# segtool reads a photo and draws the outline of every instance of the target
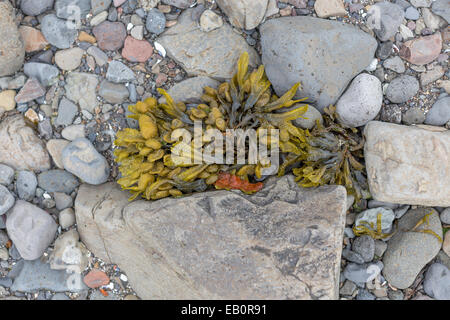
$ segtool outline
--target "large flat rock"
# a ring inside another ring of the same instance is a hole
[[[438,127],[426,126],[407,126],[375,121],[367,123],[364,133],[366,139],[365,148],[365,158],[368,180],[371,193],[374,199],[385,202],[415,205],[449,207],[450,203],[450,131]]]
[[[99,186],[81,185],[75,205],[79,233],[84,244],[95,254],[106,261],[118,264],[126,273],[133,288],[143,299],[338,299],[338,291],[341,248],[346,208],[346,190],[340,186],[327,186],[315,189],[303,189],[298,187],[291,176],[269,180],[263,190],[251,197],[240,192],[216,191],[201,193],[177,199],[165,199],[157,201],[138,201],[128,204],[129,195],[112,182]]]

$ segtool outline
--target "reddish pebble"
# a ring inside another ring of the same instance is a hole
[[[33,78],[29,78],[16,96],[15,101],[20,104],[21,103],[25,103],[31,101],[40,97],[44,96],[46,92],[45,90],[39,82],[39,81]]]
[[[86,285],[90,288],[97,288],[101,286],[106,285],[110,282],[110,280],[106,273],[102,271],[97,269],[93,269],[85,276],[83,280]]]
[[[49,44],[44,37],[40,30],[27,26],[21,26],[19,29],[20,32],[25,45],[25,51],[28,53],[42,50]]]
[[[151,45],[148,41],[144,40],[137,40],[130,36],[125,39],[124,47],[122,51],[122,56],[131,62],[145,62],[151,57],[153,53],[153,49]]]
[[[123,23],[119,22],[113,22],[105,21],[98,25],[93,28],[93,33],[97,41],[98,45],[100,49],[105,50],[114,51],[119,49],[123,46],[125,39],[127,35],[126,29]]]
[[[115,7],[119,7],[120,6],[127,1],[125,0],[114,0],[113,3]]]
[[[167,75],[163,73],[159,73],[157,76],[156,80],[155,80],[157,88],[158,87],[159,87],[163,85],[168,80],[168,76]]]
[[[430,63],[436,59],[440,54],[442,47],[442,39],[441,34],[438,32],[430,36],[425,36],[405,42],[401,49],[399,53],[402,58],[413,64],[418,65],[424,65]]]

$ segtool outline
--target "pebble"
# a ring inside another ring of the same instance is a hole
[[[364,125],[375,118],[381,109],[383,97],[381,83],[377,77],[364,73],[357,76],[352,82],[345,93],[340,98],[336,105],[336,111],[339,116],[340,121],[347,126],[352,127],[358,127]]]
[[[404,73],[406,70],[405,65],[403,61],[399,56],[395,56],[384,61],[383,66],[388,69],[392,70],[398,73]]]
[[[382,41],[387,41],[396,34],[404,18],[404,10],[399,6],[395,4],[388,2],[380,2],[382,3],[377,3],[371,6],[367,14],[367,25],[374,30],[377,37]]]
[[[381,214],[381,224],[382,232],[386,233],[391,231],[392,225],[395,218],[395,215],[392,209],[389,209],[380,207],[376,208],[368,209],[360,213],[356,217],[355,222],[355,226],[358,226],[364,221],[375,226],[377,225],[377,218],[378,214]]]
[[[363,290],[359,290],[358,294],[356,296],[356,300],[375,300],[376,298],[375,296],[365,289],[361,289]]]
[[[59,235],[54,244],[54,249],[49,257],[50,268],[54,270],[65,270],[69,272],[74,272],[81,273],[88,265],[88,258],[86,255],[87,251],[83,245],[79,241],[79,235],[76,229],[71,229]]]
[[[98,25],[106,20],[108,16],[108,12],[107,11],[103,11],[95,16],[91,19],[90,24],[93,28],[94,27]]]
[[[200,29],[204,32],[209,32],[216,29],[221,27],[223,24],[223,19],[213,11],[211,10],[205,10],[202,14],[200,18]]]
[[[17,176],[16,187],[19,198],[26,201],[30,201],[34,198],[36,190],[38,184],[37,179],[33,171],[19,171]]]
[[[414,96],[419,90],[419,84],[418,80],[414,77],[409,75],[402,75],[392,80],[386,90],[386,96],[391,102],[396,103],[402,103],[406,102]]]
[[[54,84],[58,81],[59,71],[55,66],[43,63],[31,62],[24,64],[24,72],[28,77],[37,79],[45,88]]]
[[[130,33],[133,38],[137,40],[143,40],[144,36],[144,26],[138,25],[140,26],[134,26],[131,31]]]
[[[348,261],[359,264],[363,264],[364,263],[364,259],[363,258],[360,254],[350,250],[350,249],[347,248],[342,251],[342,257],[346,259]]]
[[[379,261],[380,262],[369,264],[364,264],[348,263],[343,272],[344,277],[349,280],[356,283],[365,283],[371,279],[374,279],[380,273],[383,268],[383,264]]]
[[[8,249],[4,248],[0,248],[0,260],[4,260],[4,261],[8,260],[9,256]]]
[[[74,210],[72,208],[68,208],[63,210],[59,213],[59,222],[60,226],[64,229],[66,229],[72,226],[76,223]]]
[[[148,11],[146,22],[146,29],[150,32],[155,34],[158,35],[164,32],[166,21],[165,15],[157,9],[155,8],[154,8]]]
[[[418,65],[424,65],[430,63],[436,59],[440,54],[442,47],[442,39],[441,34],[438,32],[432,35],[420,37],[406,42],[404,44],[401,48],[399,53],[400,57],[413,64]]]
[[[446,96],[439,99],[434,103],[432,107],[426,115],[425,124],[438,126],[442,126],[446,124],[446,123],[450,121],[450,96]]]
[[[412,6],[411,6],[407,8],[405,12],[405,18],[411,20],[418,20],[420,18],[420,14],[418,10]]]
[[[426,272],[423,285],[425,293],[431,297],[438,300],[450,300],[450,270],[445,266],[439,263],[435,263],[430,266]]]
[[[446,23],[443,19],[438,16],[433,14],[430,9],[426,8],[425,8],[423,9],[422,10],[422,14],[424,21],[424,22],[428,29],[429,29],[433,32],[439,29],[441,24],[445,26]]]
[[[29,53],[42,50],[49,44],[46,40],[44,36],[41,31],[32,27],[26,26],[20,26],[19,31],[21,35],[25,45],[25,50],[28,54]]]
[[[61,134],[63,138],[67,140],[72,141],[78,138],[85,137],[85,126],[82,124],[75,124],[77,125],[72,125],[67,127],[62,130]],[[61,162],[62,164],[62,159]]]
[[[86,42],[91,44],[95,44],[96,42],[96,41],[95,37],[89,34],[84,31],[81,31],[78,36],[78,40],[81,42]]]
[[[422,88],[423,88],[429,84],[441,78],[445,73],[445,69],[441,66],[437,65],[439,66],[436,66],[431,70],[420,74],[420,81]]]
[[[72,124],[74,119],[78,112],[78,107],[73,102],[68,99],[64,97],[60,100],[58,111],[58,115],[55,121],[55,125],[60,126],[66,126]]]
[[[447,0],[435,0],[437,1],[433,2],[432,9],[433,13],[434,13],[438,15],[445,19],[448,22],[446,23],[450,23],[450,8],[449,1]]]
[[[110,282],[110,280],[106,273],[100,270],[96,269],[92,269],[83,279],[83,282],[90,288],[97,288],[106,285]]]
[[[64,19],[60,19],[54,14],[50,14],[45,16],[42,20],[41,25],[41,30],[46,40],[51,44],[56,47],[60,49],[66,49],[70,47],[74,42],[77,36],[77,30],[72,26]]]
[[[108,56],[102,50],[95,46],[92,46],[87,49],[87,53],[93,57],[94,57],[96,63],[100,66],[104,66],[108,61]]]
[[[117,22],[104,21],[100,24],[94,27],[92,31],[97,41],[99,48],[103,50],[115,51],[123,47],[124,42],[127,35],[126,29],[123,23]]]
[[[90,141],[85,138],[78,138],[65,147],[62,153],[62,161],[66,170],[72,173],[87,183],[97,185],[106,182],[109,176],[110,168],[105,158],[99,153],[96,150]]]
[[[6,213],[10,208],[12,208],[15,202],[15,198],[14,197],[5,186],[1,185],[0,186],[0,215],[2,215]]]
[[[69,49],[63,50],[56,52],[55,57],[55,61],[58,67],[63,70],[67,71],[71,71],[74,70],[80,66],[82,58],[84,54],[84,50],[81,49],[77,47]]]
[[[409,109],[404,113],[402,118],[403,122],[404,123],[409,125],[414,124],[420,124],[424,123],[426,117],[424,112],[419,108],[414,107]]]
[[[73,200],[71,196],[64,193],[58,192],[54,192],[53,196],[54,196],[55,205],[58,210],[62,210],[73,206]]]
[[[96,15],[105,10],[108,10],[112,2],[112,0],[91,0],[91,6],[92,14],[95,15]]]
[[[0,184],[7,186],[12,183],[12,182],[14,178],[14,169],[13,169],[9,166],[0,163]]]
[[[108,69],[106,75],[106,79],[112,82],[119,83],[124,83],[131,82],[135,80],[135,76],[132,70],[126,66],[126,65],[119,61],[115,60],[114,60],[109,63]]]
[[[15,101],[18,103],[26,103],[38,98],[39,98],[45,95],[46,91],[45,90],[37,79],[31,78],[27,80],[27,81],[15,97]]]
[[[447,231],[444,237],[444,239],[442,249],[450,258],[450,233]]]
[[[352,250],[357,253],[363,258],[364,262],[369,262],[373,260],[375,252],[375,242],[373,238],[367,235],[363,235],[363,236],[358,237],[353,241],[352,246]]]
[[[15,98],[16,94],[15,90],[6,90],[0,92],[0,116],[4,111],[8,111],[12,110],[16,107],[16,103]]]
[[[316,0],[314,6],[314,8],[317,14],[320,18],[324,18],[340,16],[346,16],[347,12],[344,6],[344,4],[342,0]]]
[[[105,80],[101,82],[99,90],[99,95],[102,97],[109,103],[115,104],[119,103],[123,103],[129,96],[129,92],[126,86],[122,84],[118,84],[110,82],[106,80]]]
[[[79,183],[78,179],[68,172],[64,170],[57,169],[53,169],[45,172],[40,173],[38,176],[38,183],[39,187],[49,192],[63,192],[69,194],[74,191],[76,187],[78,187]],[[64,158],[63,161],[64,164]]]
[[[317,119],[322,124],[323,122],[323,118],[321,114],[316,108],[311,105],[308,105],[308,109],[307,109],[306,113],[303,114],[303,116],[296,119],[292,121],[295,126],[305,129],[312,129],[316,124]],[[299,106],[299,104],[294,105],[294,109],[295,108]]]
[[[450,226],[450,208],[446,208],[445,210],[441,212],[440,217],[441,221],[445,224],[449,224]]]
[[[375,244],[374,255],[379,258],[382,257],[387,248],[387,243],[381,240],[375,240]]]
[[[125,39],[124,47],[122,51],[122,56],[129,61],[134,63],[137,62],[145,62],[152,56],[153,52],[153,48],[150,43],[146,40],[138,40],[130,36]]]
[[[59,169],[64,169],[61,158],[62,151],[69,143],[69,141],[62,139],[52,139],[47,142],[47,143],[46,147],[55,164]]]
[[[45,12],[53,7],[54,0],[38,0],[40,1],[32,0],[22,0],[20,3],[20,7],[22,11],[25,15],[32,16],[37,16]]]
[[[71,72],[66,78],[65,90],[66,92],[66,97],[72,101],[78,104],[81,110],[88,110],[89,112],[93,112],[97,106],[98,102],[97,99],[96,88],[98,84],[98,77],[94,74],[85,73],[79,72]]]
[[[54,7],[56,11],[56,15],[60,18],[67,19],[85,19],[87,14],[90,12],[91,6],[91,0],[55,0],[55,5]]]
[[[352,281],[347,280],[343,283],[345,284],[340,289],[340,295],[348,296],[352,296],[355,291],[357,287],[356,286]]]
[[[38,207],[22,200],[18,200],[10,212],[6,224],[7,231],[9,236],[17,248],[21,256],[26,260],[33,260],[39,258],[44,252],[53,240],[56,233],[57,227],[56,223],[50,215]]]

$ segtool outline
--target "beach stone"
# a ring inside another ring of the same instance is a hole
[[[12,115],[0,121],[0,162],[17,170],[24,170],[41,171],[50,169],[50,159],[43,143],[37,136],[34,130],[26,124],[23,116],[19,114],[20,115]]]
[[[11,168],[11,167],[0,163],[0,184],[7,186],[12,183],[12,182],[14,179],[14,169]]]
[[[31,52],[40,51],[44,49],[49,43],[46,40],[41,31],[32,27],[26,26],[20,26],[19,31],[21,35],[24,42],[25,48],[25,52],[29,53]]]
[[[30,77],[15,97],[15,101],[18,103],[26,103],[32,101],[45,95],[46,91],[45,90],[38,80]]]
[[[195,2],[195,0],[162,0],[162,3],[168,4],[169,5],[174,6],[178,8],[185,9],[191,7]]]
[[[0,116],[3,112],[12,110],[16,107],[16,103],[15,98],[16,94],[15,90],[6,90],[0,92]]]
[[[437,0],[433,2],[432,7],[432,11],[433,13],[438,15],[445,19],[448,22],[446,23],[450,23],[450,1],[448,0]]]
[[[17,193],[20,199],[27,201],[31,201],[34,198],[36,190],[38,184],[36,176],[33,172],[29,171],[19,171],[17,176],[16,185]]]
[[[403,119],[403,123],[408,124],[421,124],[425,121],[426,117],[424,113],[421,109],[417,108],[409,108],[404,114],[402,118]]]
[[[450,96],[446,96],[439,99],[434,103],[432,107],[426,115],[425,124],[438,126],[442,126],[446,124],[450,119]]]
[[[62,233],[55,241],[54,248],[49,257],[50,268],[54,270],[66,270],[70,272],[82,273],[88,265],[87,251],[84,246],[84,245],[79,242],[79,235],[75,228]]]
[[[411,6],[407,8],[405,12],[405,18],[411,20],[418,20],[420,17],[420,13],[417,9],[412,6]]]
[[[118,84],[110,82],[106,80],[105,80],[101,82],[99,90],[99,95],[102,97],[109,103],[115,104],[119,103],[123,103],[129,96],[129,92],[126,86],[122,84]]]
[[[220,8],[228,17],[232,25],[238,28],[250,30],[256,28],[260,23],[263,19],[267,10],[268,0],[217,0],[217,3]]]
[[[47,87],[52,85],[56,83],[58,79],[59,74],[59,70],[55,66],[44,63],[33,62],[29,62],[24,65],[24,73],[30,78],[34,78],[38,80],[42,86]]]
[[[63,210],[67,208],[72,207],[73,203],[73,200],[71,196],[64,193],[58,192],[54,192],[53,196],[57,210]]]
[[[118,50],[123,47],[124,42],[127,35],[126,29],[123,23],[117,22],[104,21],[100,24],[94,27],[92,31],[97,41],[99,48],[103,50],[113,51]]]
[[[85,138],[77,138],[64,148],[62,152],[62,161],[65,169],[78,177],[86,183],[97,185],[106,182],[109,176],[110,169],[108,163],[104,157],[99,153],[97,151],[89,140]]]
[[[373,121],[367,124],[364,131],[366,142],[364,151],[369,187],[373,198],[380,201],[403,204],[430,206],[440,206],[445,207],[450,206],[450,188],[448,179],[442,178],[450,175],[450,167],[447,160],[450,143],[450,135],[446,132],[432,131],[432,127],[405,126]]]
[[[59,213],[59,223],[62,228],[65,229],[70,227],[76,223],[74,210],[72,208],[68,208],[63,210]]]
[[[353,282],[358,283],[365,283],[371,279],[375,279],[380,272],[383,268],[383,264],[380,262],[375,263],[365,264],[348,263],[345,268],[343,272],[343,276],[347,279]]]
[[[369,28],[373,29],[378,38],[382,41],[387,41],[396,34],[404,18],[404,12],[403,8],[396,4],[388,2],[379,2],[370,7],[367,14],[367,24]]]
[[[3,215],[13,206],[15,202],[15,198],[14,197],[5,186],[1,185],[0,186],[0,215]]]
[[[423,88],[429,84],[441,78],[445,73],[445,69],[441,66],[436,66],[431,70],[420,74],[420,81],[422,88]]]
[[[442,249],[449,258],[450,256],[450,233],[447,232],[444,237]]]
[[[61,157],[62,151],[69,143],[69,141],[62,139],[52,139],[48,141],[46,145],[47,149],[55,164],[59,169],[64,169]]]
[[[94,57],[96,63],[101,67],[105,65],[108,61],[109,58],[108,57],[104,52],[97,47],[96,46],[92,46],[87,49],[87,53],[93,57]]]
[[[341,97],[336,105],[336,111],[339,116],[340,122],[349,127],[357,127],[362,126],[372,120],[377,116],[381,109],[383,98],[383,94],[380,81],[377,77],[364,73],[357,76],[351,83],[349,87]]]
[[[87,14],[90,12],[91,6],[91,0],[55,0],[55,4],[54,9],[55,7],[57,17],[65,19],[73,19],[71,20],[80,19],[85,19]]]
[[[310,105],[308,105],[308,109],[307,110],[303,115],[303,116],[298,118],[294,120],[292,120],[292,123],[296,126],[305,129],[311,129],[316,125],[316,121],[319,120],[320,123],[323,124],[323,118],[320,112],[314,107]],[[293,108],[299,107],[300,104],[296,104]]]
[[[65,89],[67,98],[76,103],[77,103],[82,110],[86,110],[92,113],[95,109],[98,103],[97,101],[96,88],[98,84],[98,77],[93,74],[78,72],[72,72],[67,75]]]
[[[79,183],[76,177],[75,177],[70,173],[64,170],[57,169],[53,169],[45,172],[40,173],[38,176],[38,186],[48,192],[63,192],[69,194],[74,191],[76,187],[78,187]]]
[[[103,11],[108,10],[112,2],[112,0],[91,0],[91,4],[92,14],[95,15],[96,15]]]
[[[17,200],[14,206],[10,211],[6,222],[6,228],[9,236],[15,245],[20,254],[21,257],[26,260],[34,260],[40,257],[51,243],[56,235],[57,225],[53,219],[48,213],[36,206],[22,200]]]
[[[106,20],[108,16],[108,12],[106,11],[104,11],[94,16],[90,21],[90,25],[93,27],[97,26],[98,25]]]
[[[416,95],[419,90],[419,84],[418,80],[414,77],[409,75],[401,75],[390,82],[386,90],[386,96],[391,102],[396,103],[404,103]]]
[[[41,30],[46,40],[51,44],[56,47],[60,49],[67,49],[74,43],[78,33],[75,27],[63,19],[59,19],[55,14],[48,14],[42,19],[41,26]]]
[[[442,210],[440,217],[442,222],[446,224],[450,224],[450,208],[446,208],[443,212]]]
[[[155,34],[158,35],[164,32],[165,28],[166,20],[165,16],[162,12],[155,8],[153,8],[148,12],[146,20],[146,29],[150,32]]]
[[[84,277],[83,282],[90,288],[97,288],[106,285],[110,282],[110,280],[106,273],[98,269],[93,269]]]
[[[342,0],[316,0],[314,4],[314,8],[319,18],[324,18],[339,16],[346,16],[347,12],[344,6],[344,4]]]
[[[369,262],[373,260],[375,252],[375,242],[373,238],[367,235],[363,235],[363,236],[358,237],[353,241],[352,246],[352,250],[357,253],[361,255],[361,256],[364,260],[364,262]]]
[[[220,82],[208,77],[204,76],[197,76],[199,77],[188,78],[180,82],[176,83],[167,91],[172,98],[177,102],[194,103],[198,104],[202,103],[201,97],[204,93],[203,88],[207,86],[216,89],[220,84]],[[165,103],[166,99],[163,97],[159,98],[160,103]]]
[[[410,210],[398,221],[398,231],[388,242],[388,246],[383,258],[384,267],[383,274],[387,281],[393,286],[400,289],[405,289],[412,285],[417,276],[424,266],[434,258],[440,250],[441,244],[435,236],[426,233],[414,232],[409,231],[427,214],[433,212],[429,219],[429,227],[423,224],[416,229],[419,230],[430,229],[442,238],[442,227],[440,222],[438,213],[432,208],[419,208]]]
[[[135,76],[132,70],[126,66],[126,65],[119,61],[115,60],[114,60],[109,63],[108,69],[106,75],[106,79],[109,81],[116,83],[124,83],[131,82],[135,80]]]
[[[442,47],[442,38],[440,32],[436,32],[435,34],[428,36],[419,37],[409,41],[405,42],[401,48],[399,53],[400,57],[409,62],[416,65],[424,65],[430,63],[436,59],[437,59],[440,54]]]
[[[435,263],[430,266],[425,274],[425,277],[423,285],[425,292],[431,297],[437,300],[450,300],[450,270],[445,266],[439,263]]]
[[[207,76],[219,80],[230,79],[235,72],[235,67],[240,55],[244,52],[249,52],[249,65],[255,67],[259,64],[259,57],[255,50],[249,46],[243,37],[235,33],[230,25],[226,24],[219,28],[207,33],[201,31],[198,27],[196,21],[192,20],[192,9],[187,9],[179,16],[177,24],[166,31],[157,40],[166,50],[168,55],[178,63],[187,72],[189,76]]]
[[[71,101],[64,97],[60,100],[58,111],[58,115],[55,121],[55,125],[60,126],[66,126],[72,124],[73,121],[78,112],[78,107]]]
[[[1,51],[0,60],[0,77],[14,74],[17,71],[21,68],[24,62],[25,54],[25,47],[16,24],[14,10],[9,1],[4,2],[0,2],[0,53]]]
[[[352,79],[367,67],[372,61],[377,45],[376,39],[350,25],[343,23],[310,17],[297,16],[269,20],[260,27],[262,52],[262,61],[266,69],[266,73],[276,92],[280,97],[295,84],[301,81],[302,89],[294,98],[309,98],[308,102],[312,102],[321,113],[324,108],[336,102]],[[298,55],[290,54],[294,52],[303,52],[304,54]]]
[[[81,124],[77,125],[71,125],[63,129],[61,133],[62,137],[67,140],[72,141],[76,139],[81,137],[85,137],[85,125]]]
[[[404,73],[406,70],[406,68],[403,61],[399,56],[396,56],[385,60],[383,64],[384,68],[392,70],[398,73]]]
[[[80,49],[82,48],[75,47],[75,48],[57,51],[55,55],[55,61],[59,68],[66,71],[70,71],[74,70],[80,66],[81,62],[81,60],[84,54],[84,50]]]
[[[126,59],[131,62],[146,62],[152,56],[153,52],[153,48],[150,43],[146,40],[137,40],[130,36],[125,39],[124,47],[122,51],[122,56]]]
[[[205,10],[202,14],[200,18],[200,26],[201,30],[205,32],[209,32],[216,29],[221,27],[223,25],[223,21],[222,17],[215,13],[214,11],[210,10]]]
[[[356,216],[355,223],[355,228],[363,224],[363,222],[371,224],[372,222],[375,227],[377,224],[377,218],[380,213],[381,215],[381,227],[383,233],[389,233],[392,228],[392,224],[395,218],[395,214],[392,209],[380,207],[376,208],[367,209],[361,212]]]
[[[25,15],[32,16],[37,16],[53,8],[53,6],[54,0],[38,0],[40,1],[32,0],[22,0],[20,3],[20,7],[22,11]]]
[[[115,182],[97,186],[83,185],[80,189],[75,204],[76,218],[81,239],[92,252],[106,262],[113,261],[126,273],[132,287],[142,299],[163,298],[238,298],[243,299],[247,298],[338,299],[340,255],[343,230],[345,222],[346,192],[342,186],[326,186],[314,189],[300,189],[290,175],[266,181],[264,190],[250,196],[238,192],[216,191],[196,194],[178,199],[166,199],[154,202],[138,201],[130,204],[127,199],[130,195],[121,191]],[[160,282],[163,273],[165,281]]]

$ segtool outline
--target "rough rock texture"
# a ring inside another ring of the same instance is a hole
[[[173,99],[178,102],[182,101],[186,103],[200,103],[203,101],[200,99],[203,94],[203,87],[208,86],[213,88],[217,88],[219,86],[220,82],[205,76],[201,76],[197,77],[189,78],[176,84],[167,91]],[[163,103],[166,99],[163,97],[161,97],[159,102]]]
[[[436,237],[430,234],[410,231],[427,213],[434,212],[429,218],[429,226],[423,224],[415,230],[431,229],[442,239],[442,228],[437,211],[431,208],[419,208],[411,210],[400,219],[398,223],[398,231],[388,242],[388,246],[383,258],[384,267],[383,274],[387,281],[393,286],[400,289],[405,289],[412,285],[417,276],[424,266],[434,258],[440,250],[441,244]]]
[[[37,136],[34,130],[28,126],[26,124],[22,115],[15,115],[6,118],[0,122],[0,163],[8,165],[18,170],[25,170],[42,171],[50,169],[50,158],[42,141]]]
[[[98,79],[96,75],[92,74],[77,72],[72,72],[67,76],[65,88],[67,98],[79,104],[80,108],[87,110],[92,113],[97,105],[96,87],[98,84]]]
[[[25,47],[15,22],[15,18],[13,8],[8,0],[6,2],[0,2],[0,77],[13,74],[21,68],[23,64],[25,55]]]
[[[95,187],[84,184],[80,187],[75,206],[78,229],[82,240],[93,253],[106,261],[114,261],[125,271],[133,288],[142,299],[313,299],[334,299],[338,298],[339,269],[346,205],[346,192],[342,186],[328,186],[316,189],[301,189],[294,183],[292,175],[268,181],[264,189],[253,196],[244,195],[240,192],[215,191],[177,199],[166,199],[154,202],[140,201],[128,203],[128,194],[112,183]]]
[[[432,35],[421,37],[405,42],[402,47],[399,53],[400,56],[407,61],[413,64],[420,65],[424,65],[429,63],[435,60],[439,55],[441,51],[442,47],[442,35],[438,32]]]
[[[450,132],[442,128],[437,128],[426,126],[405,126],[373,121],[366,125],[364,133],[366,139],[365,150],[365,160],[370,190],[374,199],[385,202],[416,205],[449,207],[450,203],[450,162]]]
[[[319,110],[335,103],[352,79],[369,65],[373,59],[377,46],[376,40],[365,32],[359,30],[352,26],[329,20],[297,16],[269,20],[260,27],[261,33],[262,61],[265,66],[267,75],[279,97],[292,87],[296,82],[301,82],[302,90],[297,93],[296,98],[308,97],[310,102],[315,103]]]
[[[217,0],[217,4],[221,9],[228,17],[231,24],[238,28],[244,28],[250,30],[256,28],[260,23],[264,17],[267,10],[268,0]]]
[[[231,25],[225,24],[219,28],[207,33],[201,31],[198,27],[196,21],[192,20],[192,9],[188,9],[181,14],[176,25],[172,27],[161,35],[162,36],[156,40],[167,50],[167,54],[183,67],[187,73],[191,76],[199,75],[208,76],[219,80],[230,79],[234,73],[237,60],[244,51],[248,52],[250,57],[249,62],[250,66],[256,66],[260,64],[258,55],[254,49],[248,45],[245,39],[233,31]]]

